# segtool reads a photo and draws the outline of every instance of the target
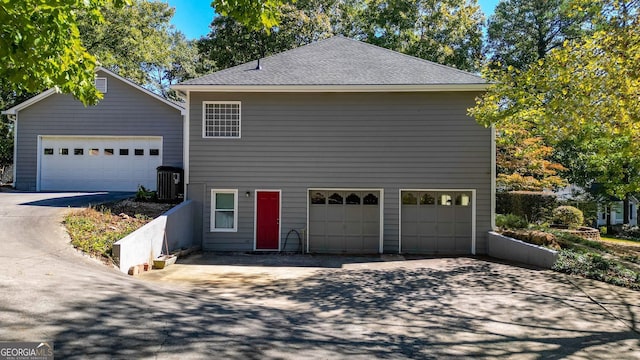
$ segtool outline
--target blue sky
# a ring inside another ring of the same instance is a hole
[[[185,34],[188,39],[196,39],[209,33],[209,25],[213,18],[214,12],[210,5],[211,0],[165,0],[169,5],[175,8],[175,14],[172,20],[174,26]],[[483,12],[487,16],[493,13],[493,11],[499,0],[479,0],[478,2]]]

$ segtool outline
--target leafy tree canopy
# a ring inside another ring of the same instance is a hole
[[[0,3],[0,78],[16,93],[40,91],[45,88],[58,87],[61,91],[71,93],[85,104],[97,103],[101,95],[96,90],[93,84],[96,59],[87,52],[81,41],[78,25],[77,13],[82,12],[98,23],[103,19],[100,9],[111,4],[120,6],[128,0],[68,0],[64,1],[48,0],[5,0]]]
[[[525,70],[510,67],[488,91],[469,112],[482,124],[510,127],[528,123],[528,129],[533,129],[552,145],[561,144],[566,148],[569,143],[573,151],[575,161],[583,165],[582,172],[587,175],[579,184],[586,184],[593,181],[601,184],[607,193],[622,198],[626,195],[640,190],[640,149],[637,145],[640,139],[640,46],[639,1],[607,0],[597,4],[579,1],[572,3],[572,9],[578,17],[596,8],[598,15],[593,21],[595,31],[580,38],[564,41],[562,47],[554,49],[543,59],[538,60]]]

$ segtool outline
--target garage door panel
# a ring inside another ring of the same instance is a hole
[[[472,193],[468,191],[401,191],[402,204],[401,211],[401,251],[408,253],[439,254],[462,254],[471,252],[472,234],[472,206],[471,201]]]
[[[41,140],[41,148],[46,149],[53,149],[53,155],[47,155],[41,152],[40,159],[39,177],[41,190],[78,191],[134,191],[141,185],[155,191],[156,183],[156,168],[162,164],[161,156],[162,138],[158,137],[109,137],[43,136]],[[129,149],[129,156],[118,155],[120,147]],[[146,155],[134,157],[134,149],[142,149]],[[158,155],[151,155],[150,149],[158,149]]]
[[[338,253],[375,253],[379,252],[380,234],[380,219],[379,192],[370,191],[354,191],[342,190],[338,191],[326,190],[309,190],[310,205],[309,220],[309,250],[315,252]],[[314,202],[322,202],[322,197],[326,197],[325,212],[313,211]],[[321,233],[326,235],[324,239],[320,238]],[[320,226],[324,230],[319,230]]]

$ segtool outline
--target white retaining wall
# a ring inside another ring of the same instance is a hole
[[[115,243],[113,247],[113,256],[121,272],[127,273],[131,266],[139,265],[145,263],[151,264],[153,259],[166,252],[164,244],[164,237],[165,231],[167,237],[169,252],[183,248],[185,249],[193,246],[193,215],[194,207],[192,201],[188,200],[176,206],[157,218]]]
[[[542,247],[519,240],[504,236],[492,231],[488,237],[488,255],[497,258],[532,265],[543,268],[550,269],[556,261],[558,256],[557,251]]]

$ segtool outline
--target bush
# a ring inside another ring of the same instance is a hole
[[[560,206],[553,210],[553,217],[552,219],[554,223],[567,226],[573,229],[577,228],[583,224],[584,219],[582,211],[575,207],[571,206]]]
[[[505,214],[507,215],[500,214],[496,214],[496,226],[507,229],[520,229],[528,227],[528,222],[523,217],[513,214]]]
[[[137,190],[135,199],[138,201],[153,201],[157,200],[157,193],[154,191],[147,189],[143,186],[139,184],[138,190]]]
[[[640,240],[640,227],[636,226],[632,226],[627,224],[623,224],[621,230],[618,235],[619,237],[636,240]]]
[[[540,193],[529,193],[505,192],[496,194],[496,212],[500,214],[514,214],[524,218],[531,222],[540,222],[544,221],[550,217],[552,209],[557,206],[557,200],[555,195]]]

